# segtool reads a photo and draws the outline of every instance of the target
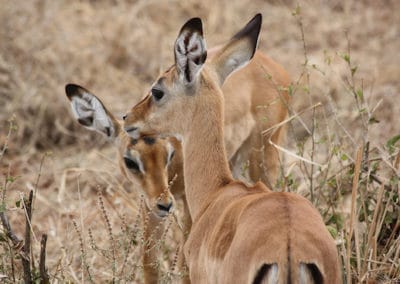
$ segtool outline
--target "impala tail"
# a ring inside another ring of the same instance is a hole
[[[292,270],[290,265],[286,265],[282,271],[280,271],[276,263],[272,264],[268,264],[264,263],[258,270],[252,284],[304,284],[321,284],[325,283],[321,272],[317,266],[313,263],[300,263],[297,271]]]

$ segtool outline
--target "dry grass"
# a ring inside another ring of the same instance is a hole
[[[399,142],[392,138],[400,134],[400,125],[395,118],[400,111],[399,97],[400,89],[400,26],[400,3],[396,1],[300,1],[299,6],[293,1],[173,1],[49,1],[0,1],[0,147],[7,145],[4,155],[0,152],[1,190],[5,199],[1,210],[7,214],[17,235],[23,237],[24,212],[16,202],[32,188],[35,192],[32,231],[33,252],[38,260],[41,234],[47,233],[47,265],[52,282],[121,280],[141,282],[140,256],[142,227],[137,193],[120,176],[112,148],[102,139],[81,129],[72,119],[63,86],[70,81],[81,84],[94,92],[119,116],[138,101],[158,72],[173,63],[172,44],[182,23],[189,17],[199,16],[204,19],[206,38],[210,47],[226,39],[257,12],[263,13],[264,19],[260,48],[284,66],[293,77],[291,114],[292,118],[282,168],[282,178],[277,190],[284,187],[309,197],[319,209],[337,240],[343,263],[343,269],[348,281],[387,283],[400,278],[399,195]],[[0,277],[9,282],[22,280],[19,251],[0,233]],[[157,246],[163,253],[159,265],[165,283],[179,277],[174,269],[175,244],[172,235],[179,228],[172,219],[167,219],[170,230]],[[298,116],[298,112],[320,102],[322,106],[313,108]],[[10,118],[17,128],[8,133]]]

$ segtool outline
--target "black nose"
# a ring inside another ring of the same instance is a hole
[[[128,115],[124,115],[123,118],[123,120],[125,120],[127,116]]]
[[[157,203],[157,207],[159,210],[163,210],[164,211],[169,212],[172,207],[173,203],[171,202],[167,204],[163,204]]]

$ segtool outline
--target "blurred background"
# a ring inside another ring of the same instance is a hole
[[[389,283],[399,276],[399,254],[398,157],[400,126],[397,119],[400,112],[400,2],[393,0],[332,0],[278,0],[164,1],[142,0],[88,1],[52,1],[48,0],[16,1],[0,0],[0,181],[4,207],[16,233],[23,236],[24,214],[18,201],[32,189],[36,192],[32,230],[37,237],[32,243],[34,254],[38,254],[38,241],[42,233],[49,234],[47,266],[53,281],[109,280],[114,261],[100,251],[109,249],[110,241],[104,238],[106,227],[100,214],[98,192],[102,192],[116,238],[124,235],[123,224],[134,224],[137,220],[137,195],[124,181],[119,172],[114,148],[102,137],[84,129],[73,120],[64,87],[68,83],[80,84],[101,98],[107,108],[119,118],[145,94],[158,74],[173,63],[173,45],[181,25],[191,17],[202,17],[207,45],[211,47],[227,40],[258,12],[264,16],[259,48],[283,66],[292,77],[290,114],[293,118],[288,126],[289,132],[282,156],[282,178],[276,189],[296,191],[308,197],[316,195],[314,202],[335,235],[344,265],[348,261],[354,283],[373,279],[381,283]],[[361,145],[364,150],[364,163],[372,166],[360,177],[357,218],[359,237],[356,241],[346,240],[355,153]],[[7,275],[6,281],[21,277],[19,260],[8,261],[12,253],[3,242],[1,274]],[[173,225],[171,235],[163,249],[164,257],[160,267],[167,283],[173,282],[168,274],[174,252]],[[135,247],[125,260],[138,270],[128,280],[120,270],[121,280],[140,282],[140,249]],[[93,277],[82,265],[83,246]],[[297,157],[312,161],[325,167],[313,167]],[[369,250],[368,239],[374,235],[375,249]],[[387,185],[381,199],[377,195],[382,185]],[[366,260],[371,254],[379,265]],[[302,112],[318,103],[323,105]],[[350,245],[351,255],[345,253]]]

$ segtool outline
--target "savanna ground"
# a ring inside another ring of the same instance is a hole
[[[275,190],[290,190],[306,196],[317,206],[336,241],[343,265],[343,274],[347,283],[396,283],[400,281],[399,192],[400,160],[400,125],[398,121],[400,110],[400,1],[377,1],[289,1],[233,0],[175,1],[128,0],[114,1],[10,1],[0,0],[0,163],[1,215],[7,216],[16,239],[11,241],[3,224],[0,234],[0,279],[7,283],[23,281],[22,258],[31,259],[30,266],[34,280],[38,281],[41,234],[47,234],[46,266],[51,282],[100,282],[104,281],[141,282],[141,253],[143,225],[139,216],[140,198],[133,188],[121,178],[115,157],[115,150],[105,139],[82,128],[72,118],[64,89],[65,84],[71,82],[80,84],[92,91],[119,117],[145,93],[158,73],[173,62],[172,47],[179,28],[190,17],[199,16],[203,19],[208,47],[227,39],[256,13],[261,12],[264,17],[259,48],[284,66],[292,76],[289,131],[286,144],[282,146],[281,179]],[[180,276],[175,267],[176,245],[172,237],[179,228],[174,218],[170,217],[165,220],[168,230],[157,244],[162,256],[158,263],[163,283],[175,282]],[[34,193],[32,219],[29,226],[32,252],[27,256],[21,242],[25,237],[25,204],[31,189]]]

